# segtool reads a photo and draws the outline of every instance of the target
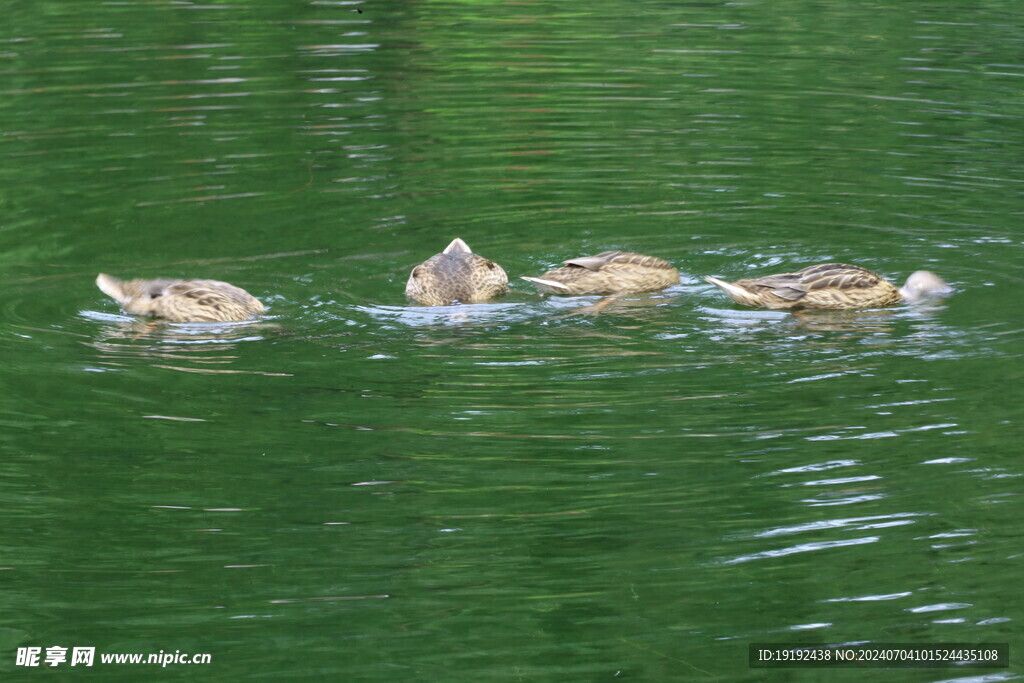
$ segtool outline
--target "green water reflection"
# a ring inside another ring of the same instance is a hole
[[[0,208],[0,428],[5,572],[0,671],[36,674],[14,664],[17,647],[94,646],[98,652],[210,652],[210,666],[97,665],[77,675],[116,680],[187,677],[370,680],[860,680],[862,671],[749,670],[748,642],[1007,642],[1019,647],[1020,469],[1021,243],[1020,9],[1006,0],[963,5],[567,3],[362,3],[216,3],[13,4],[0,35]],[[956,297],[934,306],[805,316],[737,309],[699,278],[789,269],[828,259],[860,263],[896,280],[927,266],[957,287]],[[92,284],[97,274],[212,277],[241,285],[268,304],[268,318],[248,324],[151,327],[122,315]],[[569,315],[597,298],[541,299],[517,275],[537,274],[569,257],[618,248],[660,255],[681,269],[681,285],[614,303],[598,316]],[[502,303],[432,309],[407,306],[402,292],[409,269],[457,236],[501,264],[515,282]],[[902,671],[897,680],[953,680],[964,671]]]

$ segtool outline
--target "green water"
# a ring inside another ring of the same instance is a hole
[[[1021,676],[1022,396],[1022,111],[1024,12],[1011,0],[924,3],[398,2],[367,3],[7,2],[0,40],[0,493],[2,504],[0,671],[16,681],[46,674],[14,662],[18,647],[96,647],[97,664],[53,669],[67,678],[400,681],[952,680],[985,673],[1001,680]],[[734,307],[700,277],[772,272],[832,260],[860,263],[898,281],[917,268],[936,270],[958,290],[949,301],[922,307],[798,317]],[[1010,670],[760,670],[747,667],[749,642],[1010,642]],[[252,324],[149,327],[124,315],[92,283],[98,271],[124,276],[208,276],[241,285],[266,302],[270,315]],[[537,275],[564,259],[613,248],[660,255],[681,269],[682,285],[614,303],[597,316],[569,315],[597,299],[541,299],[517,275]],[[510,272],[514,289],[501,303],[433,309],[408,306],[402,291],[409,270],[457,236]],[[101,665],[99,653],[209,652],[208,665]]]

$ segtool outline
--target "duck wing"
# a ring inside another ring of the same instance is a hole
[[[811,266],[792,273],[783,273],[742,281],[738,284],[754,291],[766,289],[776,296],[789,301],[798,301],[809,294],[826,290],[837,290],[842,291],[870,289],[885,281],[879,275],[862,267],[839,263],[829,263]]]
[[[656,257],[630,252],[616,251],[607,251],[596,255],[576,258],[564,261],[565,265],[578,266],[593,271],[597,271],[611,264],[634,266],[658,269],[674,269],[667,261]]]
[[[225,282],[210,280],[181,280],[165,284],[161,289],[161,316],[170,319],[189,317],[196,321],[207,319],[211,321],[219,321],[263,312],[264,308],[261,302],[244,290]]]
[[[610,251],[592,256],[579,257],[563,261],[564,265],[581,267],[591,271],[598,271],[613,261],[615,256],[620,254],[620,252]]]
[[[868,289],[887,283],[881,276],[874,272],[859,266],[839,263],[813,265],[798,272],[801,286],[810,292],[825,289],[849,290]]]

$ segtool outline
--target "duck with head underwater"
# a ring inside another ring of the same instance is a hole
[[[536,286],[541,292],[561,296],[608,295],[619,295],[658,290],[680,282],[678,271],[666,261],[656,257],[621,251],[607,251],[596,255],[565,260],[563,266],[549,271],[538,277],[521,276]]]
[[[734,301],[742,305],[774,309],[828,309],[833,310],[884,307],[904,302],[913,303],[926,299],[947,296],[954,290],[931,271],[915,271],[902,288],[898,288],[877,273],[858,266],[839,263],[827,263],[810,266],[795,272],[775,274],[740,280],[730,283],[707,275],[704,279],[720,288]]]
[[[409,299],[426,306],[443,306],[457,303],[466,304],[484,302],[504,294],[508,288],[508,277],[504,270],[496,263],[473,252],[462,239],[456,238],[440,253],[433,256],[412,269],[405,290]]]
[[[264,313],[264,307],[261,302],[243,289],[222,281],[198,279],[174,279],[168,278],[124,280],[102,273],[96,278],[96,284],[103,292],[118,302],[124,311],[131,314],[147,316],[178,323],[209,322],[239,322]]]

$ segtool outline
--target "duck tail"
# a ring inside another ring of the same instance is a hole
[[[96,279],[96,284],[101,291],[116,301],[121,302],[126,298],[123,287],[124,282],[117,278],[100,272]]]
[[[716,286],[726,293],[730,298],[738,303],[750,305],[751,297],[749,293],[744,289],[733,284],[711,276],[705,276],[703,280]]]
[[[460,238],[455,238],[443,251],[444,254],[453,254],[457,253],[470,254],[473,252],[468,245]]]
[[[532,283],[540,289],[541,291],[549,293],[567,293],[571,291],[569,287],[562,283],[555,281],[541,278],[525,276],[521,276],[522,279]]]

